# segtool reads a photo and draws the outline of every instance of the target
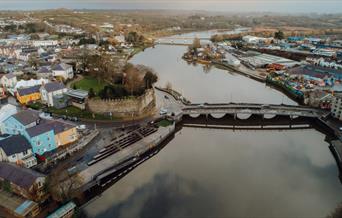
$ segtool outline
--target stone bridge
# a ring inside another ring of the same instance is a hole
[[[184,125],[226,126],[259,126],[263,128],[266,126],[287,126],[292,128],[309,124],[311,126],[317,118],[321,118],[329,114],[329,112],[323,110],[302,106],[280,105],[250,104],[243,103],[239,104],[232,103],[228,104],[195,104],[187,105],[182,108],[181,119]]]
[[[195,117],[199,115],[222,115],[230,114],[234,116],[245,114],[246,115],[261,115],[265,117],[283,116],[296,117],[303,117],[318,118],[325,115],[329,113],[329,112],[319,109],[303,106],[281,105],[256,104],[240,103],[230,103],[228,104],[193,104],[185,106],[182,109],[183,115],[189,115]]]

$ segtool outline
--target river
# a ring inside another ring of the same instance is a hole
[[[325,136],[315,130],[264,131],[249,131],[217,130],[189,128],[182,128],[175,137],[160,153],[144,163],[106,191],[97,199],[87,205],[84,211],[88,217],[237,217],[326,217],[342,200],[342,187],[338,177],[338,168],[325,140]],[[214,68],[206,69],[201,65],[189,65],[180,58],[187,47],[181,46],[160,45],[148,49],[132,58],[131,63],[149,65],[159,74],[159,86],[164,86],[168,82],[192,102],[243,102],[272,104],[297,104],[280,92],[241,75]]]

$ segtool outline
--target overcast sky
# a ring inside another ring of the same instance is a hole
[[[311,13],[309,12],[328,13],[342,13],[342,0],[172,0],[174,1],[168,0],[0,0],[0,10],[33,10],[58,8],[81,9],[160,9],[193,10],[227,11],[246,12],[246,11],[261,12],[271,11],[278,12],[295,13],[300,12]]]

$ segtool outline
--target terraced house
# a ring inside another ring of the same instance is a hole
[[[18,100],[21,104],[26,104],[33,101],[39,100],[41,97],[40,90],[40,86],[38,85],[36,86],[35,86],[27,88],[22,88],[17,90],[17,92],[16,96]]]
[[[1,140],[0,141],[0,161],[5,162],[15,163],[15,164],[29,168],[36,165],[37,161],[32,152],[32,150],[31,146],[29,142],[24,136],[20,135],[13,135]]]
[[[56,100],[55,99],[59,96],[61,96],[68,91],[64,84],[56,82],[52,82],[50,83],[44,84],[40,89],[41,94],[41,98],[42,102],[46,104],[50,107],[54,107],[55,105]]]
[[[24,110],[7,118],[1,125],[1,132],[4,134],[17,135],[21,135],[25,137],[29,142],[32,148],[32,152],[36,154],[42,155],[47,152],[52,151],[59,147],[71,144],[79,139],[79,135],[77,131],[75,126],[65,122],[53,120],[48,120],[40,118],[38,112],[31,110]]]
[[[50,123],[46,122],[48,123],[43,123],[27,129],[25,133],[26,138],[29,140],[32,147],[33,152],[36,154],[42,155],[46,152],[52,151],[56,149],[56,144],[54,130],[51,128]]]
[[[39,113],[35,111],[31,110],[25,110],[17,113],[5,119],[1,125],[1,132],[4,134],[16,135],[19,134],[24,135],[26,130],[27,129],[37,125],[40,121]]]

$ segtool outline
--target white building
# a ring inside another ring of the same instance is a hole
[[[72,66],[64,63],[61,63],[52,68],[52,72],[54,77],[63,77],[65,79],[72,79],[74,76],[74,74]]]
[[[41,78],[42,79],[36,79],[38,80],[33,79],[27,80],[21,80],[17,82],[14,88],[15,92],[18,89],[23,88],[27,88],[36,86],[45,84],[49,82],[49,80]]]
[[[0,127],[2,126],[3,122],[11,116],[17,113],[17,109],[16,106],[9,104],[7,104],[3,106],[0,109]]]
[[[20,135],[12,135],[0,141],[0,161],[13,163],[29,168],[35,166],[37,163],[37,161],[33,154],[32,149],[32,148],[29,142],[24,136]]]
[[[58,45],[58,41],[56,40],[36,40],[32,41],[33,46],[38,47],[45,47],[52,46],[56,46]]]
[[[340,120],[342,120],[342,94],[340,93],[333,95],[331,110],[332,116]]]
[[[228,64],[228,65],[235,66],[235,67],[240,65],[240,60],[239,60],[231,54],[230,53],[226,53],[225,56],[224,60],[222,60]]]
[[[54,96],[61,95],[67,92],[68,91],[66,87],[61,83],[56,82],[52,82],[50,83],[44,84],[40,89],[41,96],[41,100],[45,103],[50,107],[54,107],[54,103],[53,98]]]
[[[15,85],[16,87],[17,81],[17,77],[12,73],[8,73],[10,74],[6,74],[1,77],[0,82],[2,87],[6,89],[4,90],[10,90],[14,89]]]
[[[124,35],[119,35],[114,37],[115,41],[117,41],[119,43],[125,43],[126,42],[125,37]]]
[[[259,37],[248,35],[247,36],[243,36],[242,39],[245,42],[251,44],[266,43],[270,42],[273,38],[267,38]]]

